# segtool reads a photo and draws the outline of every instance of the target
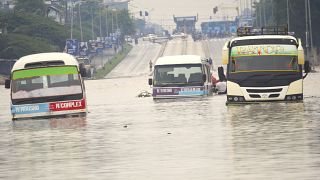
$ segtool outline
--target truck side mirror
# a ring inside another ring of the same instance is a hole
[[[230,41],[226,42],[222,50],[222,64],[227,65],[229,60],[229,51],[228,44],[229,46],[229,42]]]
[[[203,82],[206,82],[207,81],[207,77],[206,74],[203,74],[202,77]]]
[[[301,43],[301,39],[299,39],[298,42],[299,42],[298,51],[298,64],[303,65],[301,64],[305,64],[305,59],[304,50]]]
[[[309,73],[311,71],[310,62],[309,61],[305,61],[304,65],[304,69],[305,73]]]
[[[153,83],[153,82],[152,78],[150,78],[148,79],[148,83],[151,87]]]
[[[5,87],[6,89],[10,89],[10,84],[12,82],[8,79],[6,79],[5,82]]]
[[[226,81],[226,78],[224,72],[224,68],[222,67],[218,67],[218,71],[219,81],[221,82]]]

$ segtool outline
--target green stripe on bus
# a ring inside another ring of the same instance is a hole
[[[76,66],[66,66],[64,67],[51,67],[34,69],[30,69],[15,71],[13,74],[13,80],[25,78],[41,76],[51,75],[55,75],[72,74],[78,74],[78,70]]]

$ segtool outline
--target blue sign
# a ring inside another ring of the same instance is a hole
[[[43,104],[39,104],[23,105],[12,105],[11,108],[12,114],[25,114],[42,113],[49,112],[49,104],[45,103]]]
[[[72,55],[74,56],[78,56],[79,52],[77,51],[79,51],[79,47],[78,40],[74,39],[67,39],[66,42],[66,51],[67,53]]]

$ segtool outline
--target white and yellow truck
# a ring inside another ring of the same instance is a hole
[[[289,35],[286,27],[271,27],[256,29],[245,27],[247,28],[238,28],[238,37],[227,42],[223,48],[222,53],[222,62],[226,67],[226,74],[224,74],[224,70],[221,66],[218,72],[221,79],[226,79],[227,85],[227,104],[234,103],[262,102],[269,101],[284,101],[297,102],[303,100],[303,80],[310,71],[309,61],[305,61],[304,52],[300,39],[293,36]],[[303,74],[303,68],[306,75]]]

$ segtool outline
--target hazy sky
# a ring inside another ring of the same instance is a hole
[[[138,17],[138,12],[141,10],[145,10],[149,11],[150,17],[147,18],[147,20],[165,25],[173,25],[173,15],[178,16],[194,16],[199,15],[199,21],[208,21],[211,15],[215,19],[222,19],[227,16],[231,17],[232,15],[233,17],[237,14],[235,8],[235,7],[239,5],[239,0],[223,0],[223,4],[221,0],[131,0],[129,7],[132,12],[136,14],[136,17]],[[224,8],[224,10],[220,9],[216,15],[213,15],[213,6],[226,7],[230,8]]]

